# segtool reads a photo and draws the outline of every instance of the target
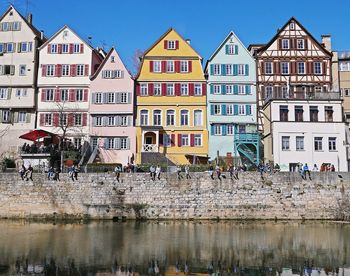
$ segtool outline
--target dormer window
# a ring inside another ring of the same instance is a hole
[[[111,56],[111,63],[115,63],[115,56]]]
[[[167,49],[176,49],[176,44],[175,40],[169,40],[168,42]]]

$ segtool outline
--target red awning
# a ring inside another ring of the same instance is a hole
[[[20,136],[19,138],[32,141],[38,141],[39,139],[46,138],[55,138],[59,136],[57,135],[44,130],[41,130],[37,129],[39,130],[34,130]]]

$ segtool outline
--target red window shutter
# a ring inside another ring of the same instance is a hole
[[[80,53],[84,53],[84,44],[80,44]]]
[[[42,75],[43,77],[46,76],[46,65],[43,64],[42,67]]]
[[[70,76],[75,77],[76,75],[76,66],[77,65],[73,64],[71,65],[70,66]]]
[[[162,83],[161,87],[162,85],[162,96],[166,96],[167,92],[167,84],[166,83]]]
[[[74,114],[73,113],[69,113],[68,116],[68,126],[74,126]]]
[[[194,85],[195,84],[191,83],[189,85],[189,96],[194,96]]]
[[[167,49],[168,43],[168,41],[166,40],[164,40],[164,49]]]
[[[154,70],[154,63],[151,59],[150,64],[150,72],[153,72]]]
[[[175,134],[171,134],[171,146],[174,147],[175,145]]]
[[[139,96],[140,96],[140,85],[138,82],[136,85],[136,95]]]
[[[190,146],[193,147],[194,147],[194,134],[190,134]]]
[[[70,43],[72,44],[69,44],[69,53],[72,54],[74,50],[74,44]]]
[[[322,64],[322,74],[325,75],[327,74],[327,63],[325,60]]]
[[[175,83],[175,95],[177,96],[181,96],[180,83]]]
[[[87,76],[89,75],[89,65],[87,64],[85,64],[84,69],[84,75]]]
[[[274,70],[275,74],[278,74],[276,75],[280,74],[280,64],[277,60],[277,62],[274,62]]]
[[[178,134],[178,147],[181,147],[182,145],[182,134]]]
[[[84,89],[83,94],[84,92],[83,97],[83,101],[86,102],[88,101],[88,89]]]
[[[304,40],[304,49],[307,50],[308,48],[308,40],[306,37]]]
[[[161,65],[162,69],[161,67],[162,70],[161,70],[163,73],[166,72],[167,62],[165,61],[161,61]]]
[[[176,73],[180,73],[180,61],[175,61],[175,71]]]
[[[175,42],[176,49],[179,49],[179,41],[177,39]]]
[[[53,116],[53,126],[55,127],[59,126],[59,113],[54,113]]]
[[[261,63],[261,74],[265,74],[265,62],[261,62],[260,65]]]
[[[192,62],[190,59],[188,62],[188,71],[191,72],[192,72]]]
[[[87,113],[83,113],[83,119],[82,124],[83,126],[87,126]]]
[[[45,114],[41,113],[40,116],[40,126],[44,126],[45,122]]]
[[[313,62],[307,62],[307,73],[309,74],[313,74]]]
[[[282,49],[282,39],[278,39],[278,49]]]
[[[58,44],[58,54],[62,54],[62,44]]]
[[[56,88],[55,93],[54,101],[56,102],[60,102],[61,101],[60,96],[60,92],[59,88]]]
[[[207,88],[206,83],[202,83],[202,95],[205,96],[207,91],[206,92]]]
[[[69,100],[70,102],[74,102],[75,100],[75,90],[74,89],[70,89],[69,92]]]
[[[48,44],[47,47],[47,53],[51,54],[51,44]]]
[[[42,89],[41,92],[41,101],[44,102],[46,101],[46,89]]]
[[[61,76],[62,70],[61,72],[62,68],[62,65],[58,64],[56,64],[55,67],[55,74],[57,77],[61,77]]]
[[[148,83],[148,94],[149,96],[153,96],[154,94],[154,84],[152,83]]]

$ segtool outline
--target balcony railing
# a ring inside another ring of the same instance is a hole
[[[154,144],[144,144],[143,147],[143,152],[158,152],[158,145]]]
[[[260,137],[258,133],[254,132],[255,133],[238,133],[234,135],[234,137],[235,141],[239,141],[243,143],[254,143],[259,141]]]
[[[339,92],[310,92],[300,91],[290,92],[274,91],[274,92],[268,95],[267,96],[264,101],[266,104],[268,101],[275,100],[291,100],[295,99],[308,100],[337,100],[341,99],[341,96]]]

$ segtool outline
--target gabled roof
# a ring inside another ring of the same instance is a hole
[[[60,29],[44,43],[44,44],[39,47],[39,51],[40,50],[46,46],[48,44],[55,38],[65,29],[67,29],[77,36],[80,40],[84,42],[84,44],[88,46],[92,51],[95,51],[95,49],[88,43],[83,39],[74,31],[69,27],[69,26],[65,25]]]
[[[40,38],[41,36],[41,32],[37,29],[30,23],[28,21],[22,14],[15,9],[13,5],[10,5],[8,9],[5,12],[0,18],[0,21],[2,21],[5,16],[12,10],[14,10],[21,18],[26,24],[33,32],[36,36]],[[47,38],[44,38],[44,42],[46,39]]]
[[[322,50],[326,54],[332,56],[332,53],[325,49],[325,48],[318,40],[314,38],[312,34],[308,32],[306,28],[294,17],[291,17],[283,26],[281,29],[279,29],[275,36],[264,46],[259,49],[258,50],[258,54],[268,49],[273,43],[280,35],[282,31],[286,28],[291,21],[295,21],[306,34],[318,45],[319,45]]]
[[[208,64],[213,59],[226,43],[232,35],[233,36],[234,36],[237,41],[242,45],[247,53],[251,56],[250,52],[247,49],[238,37],[233,31],[230,31],[229,33],[223,41],[217,48],[207,61],[206,64],[205,69],[204,67],[204,72],[206,71]]]

